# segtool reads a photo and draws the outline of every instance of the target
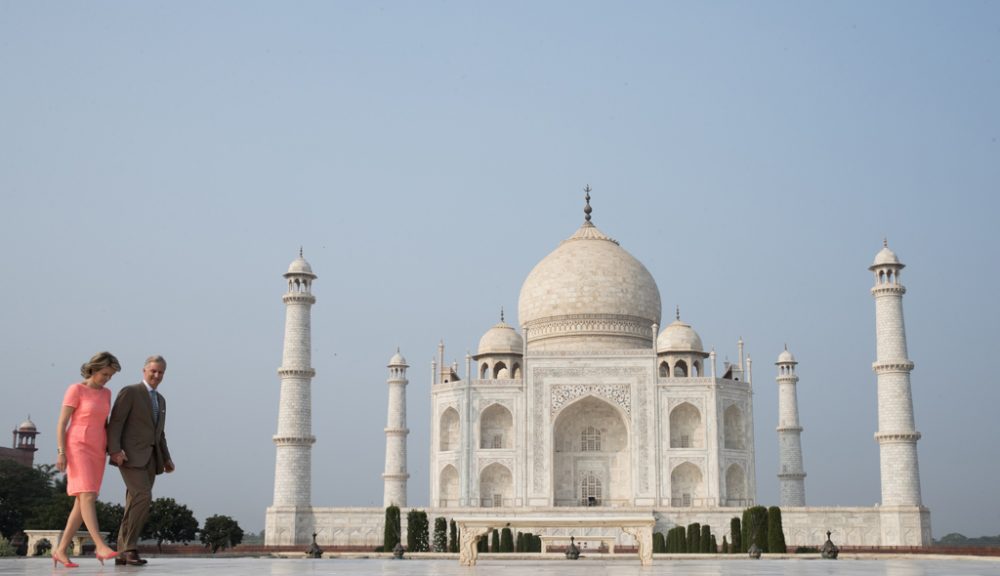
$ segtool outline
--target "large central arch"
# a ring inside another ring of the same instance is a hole
[[[577,506],[596,505],[600,506],[631,505],[633,499],[628,425],[619,409],[607,401],[593,396],[586,396],[563,408],[553,424],[553,501],[556,506]]]

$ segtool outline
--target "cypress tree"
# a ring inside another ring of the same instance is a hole
[[[477,548],[477,552],[482,553],[489,552],[489,537],[487,534],[483,534],[479,539],[476,544]]]
[[[751,544],[750,540],[751,538],[751,516],[750,509],[748,508],[743,511],[742,517],[741,540],[740,553],[747,553]]]
[[[677,553],[685,553],[688,551],[687,546],[687,538],[685,528],[684,526],[679,526],[676,528],[677,534],[676,538],[677,544]]]
[[[516,534],[514,550],[519,553],[524,551],[524,534],[518,531]]]
[[[712,546],[711,538],[712,538],[710,525],[705,524],[701,528],[701,547],[700,551],[703,553],[713,553],[716,551]]]
[[[443,517],[436,517],[434,524],[433,549],[436,552],[446,552],[448,543],[447,539],[448,535],[448,525],[447,520]]]
[[[397,506],[391,505],[385,509],[385,518],[383,542],[383,550],[391,553],[396,544],[400,542],[400,534],[401,530],[400,521],[400,510]]]
[[[716,537],[716,535],[712,534],[710,538],[710,552],[713,553],[718,553],[718,545]]]
[[[745,546],[748,551],[751,544],[750,539],[753,539],[752,544],[756,544],[764,553],[768,552],[767,517],[767,508],[760,506],[755,506],[747,509],[744,513],[744,533],[750,535],[745,540]]]
[[[493,529],[492,531],[490,543],[490,552],[495,553],[501,552],[500,535],[498,529]]]
[[[767,509],[767,521],[768,527],[767,531],[768,539],[768,550],[772,553],[786,553],[787,549],[783,533],[782,521],[780,507],[773,506]]]
[[[653,553],[662,553],[666,551],[666,545],[665,541],[664,536],[661,532],[655,532],[653,536]]]
[[[701,552],[701,528],[699,523],[690,523],[687,528],[687,553],[697,553]]]
[[[458,533],[456,524],[452,518],[449,523],[449,528],[450,536],[448,546],[448,551],[452,553],[457,553],[459,550],[459,544]]]
[[[510,528],[505,526],[501,532],[500,551],[506,553],[510,553],[514,551],[514,545],[512,532]]]
[[[728,554],[729,552],[729,543],[728,545],[727,537],[725,535],[723,536],[722,551],[720,551],[724,554]]]
[[[742,544],[741,522],[739,517],[733,517],[730,522],[730,528],[731,544],[729,548],[729,552],[734,553],[740,553]]]

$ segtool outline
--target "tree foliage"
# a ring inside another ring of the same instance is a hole
[[[459,536],[456,524],[452,518],[449,523],[449,534],[448,551],[452,553],[457,553],[459,550]]]
[[[430,550],[429,545],[429,522],[426,512],[421,510],[410,510],[407,516],[407,550],[410,552],[427,552]]]
[[[44,504],[53,495],[49,476],[40,470],[28,467],[13,461],[3,460],[0,463],[0,535],[9,539],[26,527],[25,523],[32,515],[36,507]],[[65,516],[60,523],[54,526],[44,526],[44,528],[61,528],[65,523]]]
[[[448,545],[448,521],[443,517],[436,517],[434,524],[433,549],[436,552],[446,552]]]
[[[687,553],[697,553],[701,552],[701,528],[700,523],[690,523],[687,528]]]
[[[235,520],[229,516],[221,515],[215,515],[206,519],[203,527],[201,531],[200,540],[206,547],[210,548],[213,554],[219,550],[238,545],[242,542],[243,535],[243,531]]]
[[[707,524],[701,526],[701,547],[699,551],[703,553],[715,553],[716,550],[712,541],[711,527]]]
[[[124,507],[120,504],[113,504],[100,501],[96,501],[96,511],[99,525],[103,531],[107,531],[108,535],[105,540],[109,544],[116,542],[120,526],[124,513]]]
[[[396,544],[400,542],[401,538],[401,520],[399,507],[390,504],[385,511],[385,518],[383,544],[383,548],[385,552],[392,552]]]
[[[780,508],[775,505],[767,509],[767,525],[768,551],[772,553],[786,553],[787,549],[783,531],[782,520]]]
[[[741,521],[739,517],[733,517],[730,522],[730,534],[731,538],[730,553],[738,553],[742,552],[742,534]]]
[[[500,552],[500,535],[498,529],[493,529],[491,535],[490,552],[496,553]]]
[[[178,503],[172,498],[158,498],[152,502],[148,519],[141,534],[142,538],[156,540],[158,549],[162,552],[162,542],[176,542],[187,543],[196,539],[198,530],[198,523],[190,509],[186,506]]]
[[[514,546],[512,530],[508,527],[504,527],[501,532],[500,551],[506,553],[510,553],[514,551]]]
[[[663,533],[659,532],[655,532],[653,535],[653,553],[662,553],[666,552],[666,543],[665,538]]]
[[[743,552],[747,552],[752,544],[756,544],[759,549],[764,553],[768,552],[767,521],[767,509],[762,506],[754,506],[743,511]]]

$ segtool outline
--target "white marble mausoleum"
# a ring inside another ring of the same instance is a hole
[[[733,363],[718,363],[714,349],[706,350],[698,333],[675,312],[664,327],[658,284],[642,263],[592,223],[589,190],[583,224],[531,270],[521,287],[516,325],[508,324],[501,311],[500,322],[486,330],[464,367],[445,363],[444,344],[440,342],[431,375],[431,429],[429,517],[480,519],[602,517],[652,517],[657,532],[699,521],[720,538],[729,533],[729,520],[756,502],[756,484],[752,361],[738,341]],[[788,545],[820,545],[832,529],[841,545],[917,546],[931,543],[930,512],[922,506],[909,375],[913,365],[907,357],[900,272],[904,266],[885,245],[873,263],[877,349],[873,366],[878,382],[878,422],[871,423],[881,452],[882,503],[875,507],[808,507],[806,501],[804,462],[796,392],[796,359],[787,349],[780,352],[772,370],[779,389],[778,444],[780,501],[760,504],[781,506]],[[310,324],[314,273],[300,253],[287,272],[286,319],[278,422],[274,501],[265,514],[267,545],[309,545],[315,532],[320,546],[380,546],[384,508],[327,508],[311,503],[311,407]],[[406,423],[407,362],[398,351],[389,362],[384,504],[407,508]],[[572,534],[634,546],[634,535],[596,521],[592,527],[575,527]],[[534,520],[530,531],[553,537],[568,533],[563,520],[548,530]]]

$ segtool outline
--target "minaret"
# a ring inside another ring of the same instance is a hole
[[[800,424],[797,403],[797,383],[799,379],[796,373],[796,359],[786,348],[777,359],[778,374],[777,378],[779,398],[779,421],[777,429],[779,445],[779,470],[780,507],[806,507],[805,496],[804,479],[806,475],[804,471],[800,436],[803,429]]]
[[[317,278],[307,261],[303,258],[301,248],[299,257],[293,261],[284,276],[287,280],[288,286],[283,298],[286,308],[286,316],[282,364],[278,371],[281,383],[277,434],[273,437],[276,448],[275,481],[273,507],[311,507],[311,446],[316,441],[311,431],[311,381],[316,372],[311,366],[311,329],[310,314],[315,298],[311,291],[312,282]]]
[[[410,476],[407,472],[406,443],[409,431],[406,426],[406,386],[408,382],[406,375],[407,364],[405,359],[398,350],[388,363],[389,375],[387,382],[389,388],[388,395],[388,413],[385,431],[386,439],[384,481],[384,490],[383,507],[394,505],[402,508],[407,506],[407,481]]]
[[[875,437],[880,446],[882,506],[922,506],[917,451],[917,442],[922,435],[915,429],[910,381],[910,372],[914,366],[907,356],[906,338],[902,302],[906,289],[900,282],[900,273],[904,266],[885,243],[870,269],[874,274],[875,286],[870,290],[875,299],[876,341],[877,353],[873,368],[877,378],[878,430]]]

